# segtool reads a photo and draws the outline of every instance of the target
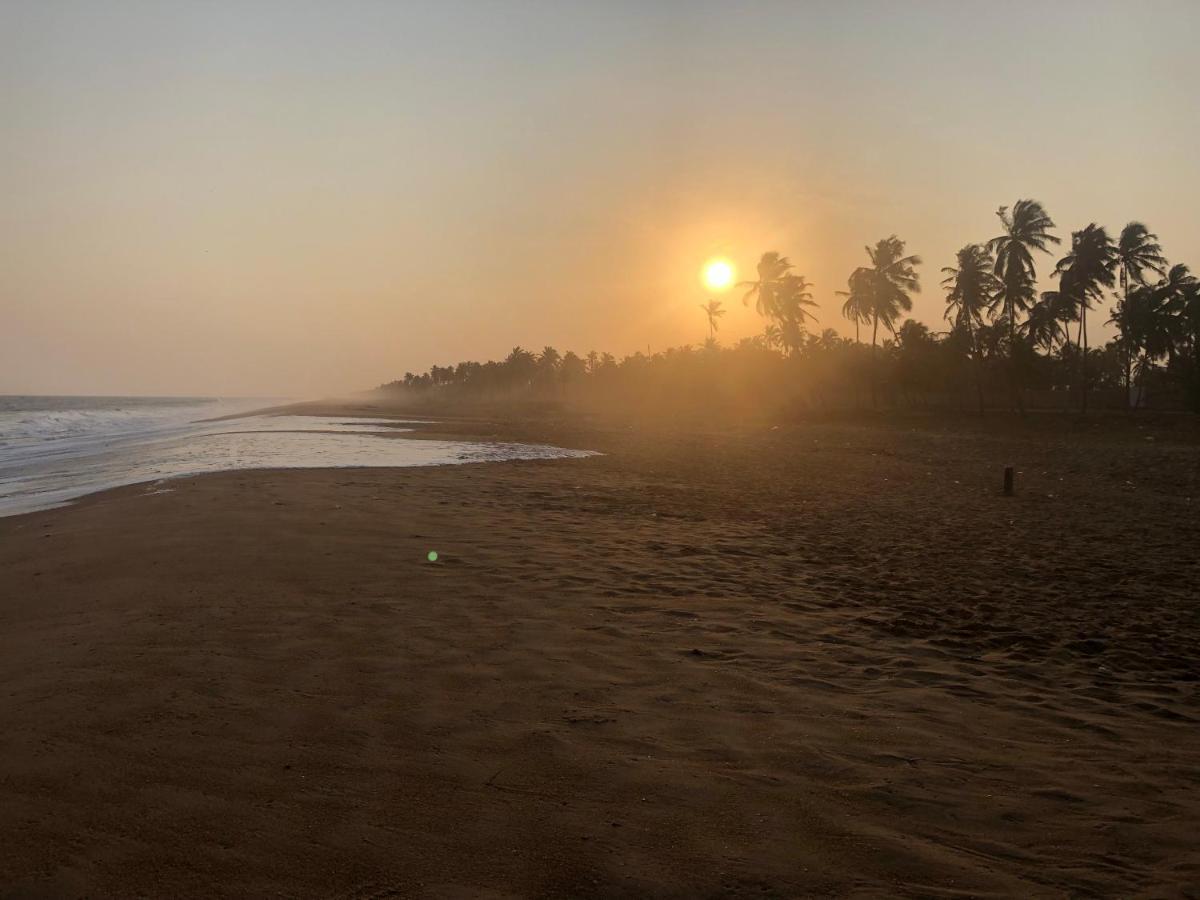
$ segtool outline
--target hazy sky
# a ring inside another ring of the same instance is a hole
[[[817,286],[821,322],[847,331],[833,298],[869,243],[895,231],[926,259],[915,315],[933,325],[942,321],[941,269],[962,244],[995,236],[997,206],[1026,196],[1041,199],[1064,233],[1095,220],[1115,230],[1133,217],[1147,221],[1171,259],[1200,267],[1200,55],[1200,2],[1180,2],[647,2],[225,2],[0,0],[0,393],[313,394],[368,387],[434,363],[502,357],[514,345],[623,353],[703,340],[699,267],[711,254],[728,254],[746,275],[763,249],[784,251]],[[762,329],[732,293],[720,337],[728,341]]]

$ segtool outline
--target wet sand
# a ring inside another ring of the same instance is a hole
[[[537,441],[604,451],[603,457],[420,469],[231,472],[176,481],[165,494],[135,486],[92,496],[69,508],[0,520],[0,896],[330,896],[341,897],[680,896],[1190,896],[1200,892],[1200,448],[1191,420],[1162,429],[1100,423],[983,429],[943,423],[831,423],[778,427],[652,429],[558,423],[437,423],[436,433]],[[1001,467],[1018,466],[1018,496],[999,497]]]

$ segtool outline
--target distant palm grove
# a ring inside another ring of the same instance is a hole
[[[1171,265],[1163,256],[1156,236],[1142,222],[1130,222],[1114,237],[1096,223],[1073,232],[1065,244],[1040,202],[1020,200],[998,211],[998,235],[958,250],[955,265],[941,269],[946,305],[944,325],[935,329],[905,316],[921,286],[921,257],[907,254],[905,242],[893,234],[866,248],[866,259],[835,295],[837,312],[855,326],[853,339],[818,325],[813,286],[777,251],[762,254],[754,279],[738,285],[764,322],[764,333],[727,347],[718,342],[724,304],[715,298],[699,305],[708,337],[700,347],[689,345],[616,359],[608,353],[512,350],[504,361],[438,366],[379,388],[424,403],[518,401],[570,402],[599,410],[605,407],[787,412],[814,409],[929,407],[1036,409],[1088,410],[1089,406],[1200,409],[1200,284],[1184,264]],[[1100,315],[1115,327],[1117,337],[1100,347],[1089,346],[1089,331]],[[1037,292],[1038,268],[1050,266],[1056,289]]]

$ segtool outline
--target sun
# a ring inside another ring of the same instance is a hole
[[[714,291],[725,291],[733,284],[735,273],[733,265],[729,260],[722,258],[714,258],[705,263],[702,272],[702,279],[706,287]]]

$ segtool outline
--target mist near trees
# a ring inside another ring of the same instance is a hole
[[[808,279],[779,251],[767,251],[758,260],[753,278],[737,285],[763,322],[763,333],[726,347],[717,340],[721,319],[727,311],[719,299],[700,304],[708,334],[706,342],[617,359],[609,353],[513,349],[504,360],[440,366],[381,386],[379,390],[420,402],[568,402],[588,409],[711,410],[735,415],[815,409],[904,408],[1011,409],[1087,410],[1098,404],[1108,408],[1187,408],[1200,413],[1200,283],[1185,265],[1167,261],[1154,233],[1142,222],[1131,221],[1115,236],[1095,222],[1060,237],[1053,220],[1038,200],[1022,199],[997,211],[997,234],[962,246],[953,265],[941,269],[946,312],[938,330],[906,316],[921,285],[922,260],[895,234],[865,246],[865,264],[848,274],[845,290],[832,291],[830,308],[854,326],[853,339],[820,325],[821,306]],[[1102,315],[1116,328],[1116,338],[1097,348],[1089,344],[1089,328]],[[1051,271],[1054,289],[1038,292],[1039,266]]]

